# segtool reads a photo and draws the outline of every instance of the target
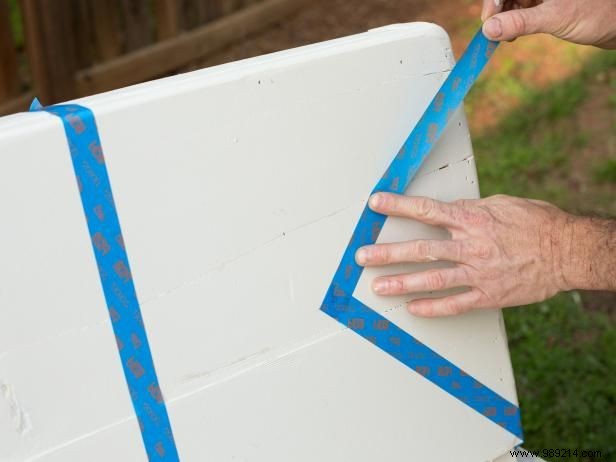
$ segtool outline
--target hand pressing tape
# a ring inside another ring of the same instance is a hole
[[[523,439],[519,408],[469,375],[416,338],[358,300],[353,295],[363,270],[355,261],[355,254],[359,248],[376,242],[387,217],[372,211],[366,205],[353,233],[322,304],[321,310],[424,377],[435,385],[510,432],[521,440]],[[459,106],[497,47],[498,43],[488,40],[480,29],[459,61],[454,67],[382,177],[374,188],[372,193],[381,192],[403,193],[443,132],[452,114]]]

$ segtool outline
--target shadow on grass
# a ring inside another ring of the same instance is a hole
[[[505,311],[511,353],[521,405],[527,450],[570,449],[602,451],[600,460],[616,460],[616,381],[613,374],[616,370],[616,294],[604,294],[602,310],[588,309],[587,294],[573,292],[560,295],[543,303]],[[616,53],[599,53],[588,62],[580,73],[543,91],[520,91],[522,106],[510,114],[494,129],[474,142],[481,188],[484,196],[501,193],[548,200],[566,208],[588,212],[606,210],[599,205],[607,200],[614,204],[614,159],[606,159],[599,168],[589,168],[583,195],[569,186],[573,159],[589,142],[588,135],[578,129],[579,110],[589,97],[598,97],[589,90],[596,82],[596,75],[608,74],[608,81],[602,83],[613,100],[616,84],[610,77],[616,68]],[[613,139],[616,128],[613,121],[608,127],[604,139],[598,139],[595,132],[592,142],[606,145]],[[610,183],[608,189],[595,187],[594,183]],[[572,460],[595,460],[587,457]],[[555,461],[564,459],[545,457]],[[614,121],[613,103],[611,116]]]

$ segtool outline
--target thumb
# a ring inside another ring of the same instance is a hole
[[[536,7],[512,10],[494,15],[484,23],[483,28],[484,34],[490,39],[500,41],[506,41],[513,40],[521,36],[526,35],[543,32],[548,33],[552,32],[553,16],[544,3]]]

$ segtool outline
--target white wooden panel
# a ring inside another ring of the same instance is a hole
[[[83,99],[95,113],[152,351],[183,460],[315,461],[364,461],[395,459],[484,461],[503,454],[516,443],[514,437],[324,315],[318,309],[368,195],[453,64],[448,38],[442,29],[430,24],[416,23],[374,30],[364,34],[182,75]],[[117,354],[59,118],[39,113],[0,118],[0,331],[0,460],[139,460],[145,456]],[[481,312],[443,321],[412,318],[400,307],[401,299],[385,299],[370,293],[369,283],[378,270],[365,271],[355,295],[508,399],[517,401],[500,312]],[[478,187],[466,122],[460,110],[407,192],[447,200],[478,197]],[[442,231],[401,220],[389,220],[379,241],[444,236]]]

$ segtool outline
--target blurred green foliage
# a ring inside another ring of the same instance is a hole
[[[513,365],[521,404],[526,448],[534,450],[564,448],[602,451],[601,461],[616,460],[616,352],[615,305],[604,310],[587,310],[584,298],[577,291],[560,295],[543,303],[504,311]],[[603,148],[604,154],[614,139],[613,121],[605,133],[594,133],[592,139],[580,129],[578,123],[582,104],[591,97],[603,99],[608,88],[607,101],[598,101],[613,108],[610,115],[615,120],[616,83],[610,80],[599,85],[599,92],[591,96],[590,88],[597,85],[597,76],[613,75],[616,68],[616,53],[605,52],[594,55],[577,74],[542,90],[537,90],[525,84],[513,74],[513,62],[505,62],[494,75],[480,81],[472,91],[466,106],[472,111],[478,100],[496,92],[517,98],[519,107],[511,112],[494,128],[474,139],[474,143],[481,188],[483,196],[501,193],[547,200],[569,210],[582,210],[590,213],[600,210],[613,210],[616,199],[613,188],[600,188],[599,183],[616,182],[616,159],[588,159],[588,176],[583,178],[585,190],[583,194],[571,187],[572,169],[576,159],[591,141]]]
[[[584,67],[581,72],[544,90],[537,90],[527,86],[511,74],[506,62],[495,76],[480,81],[469,97],[469,107],[472,112],[474,101],[488,93],[499,92],[515,96],[521,103],[520,107],[509,114],[490,132],[474,139],[482,195],[487,196],[502,193],[551,201],[565,208],[595,212],[596,205],[604,205],[606,209],[616,202],[612,191],[605,191],[589,202],[587,197],[581,198],[577,191],[570,186],[571,167],[572,162],[589,141],[588,134],[578,127],[576,112],[589,95],[589,85],[597,75],[616,68],[616,52],[597,53]],[[615,160],[607,160],[597,170],[594,178],[589,181],[613,181]],[[611,89],[610,100],[616,93],[616,85],[603,85]],[[608,140],[603,140],[606,150]]]
[[[21,14],[18,0],[8,0],[9,9],[11,17],[11,21],[13,32],[14,39],[17,47],[23,46],[24,41]]]
[[[597,181],[602,182],[608,182],[616,184],[616,159],[607,159],[595,168],[595,177]]]

